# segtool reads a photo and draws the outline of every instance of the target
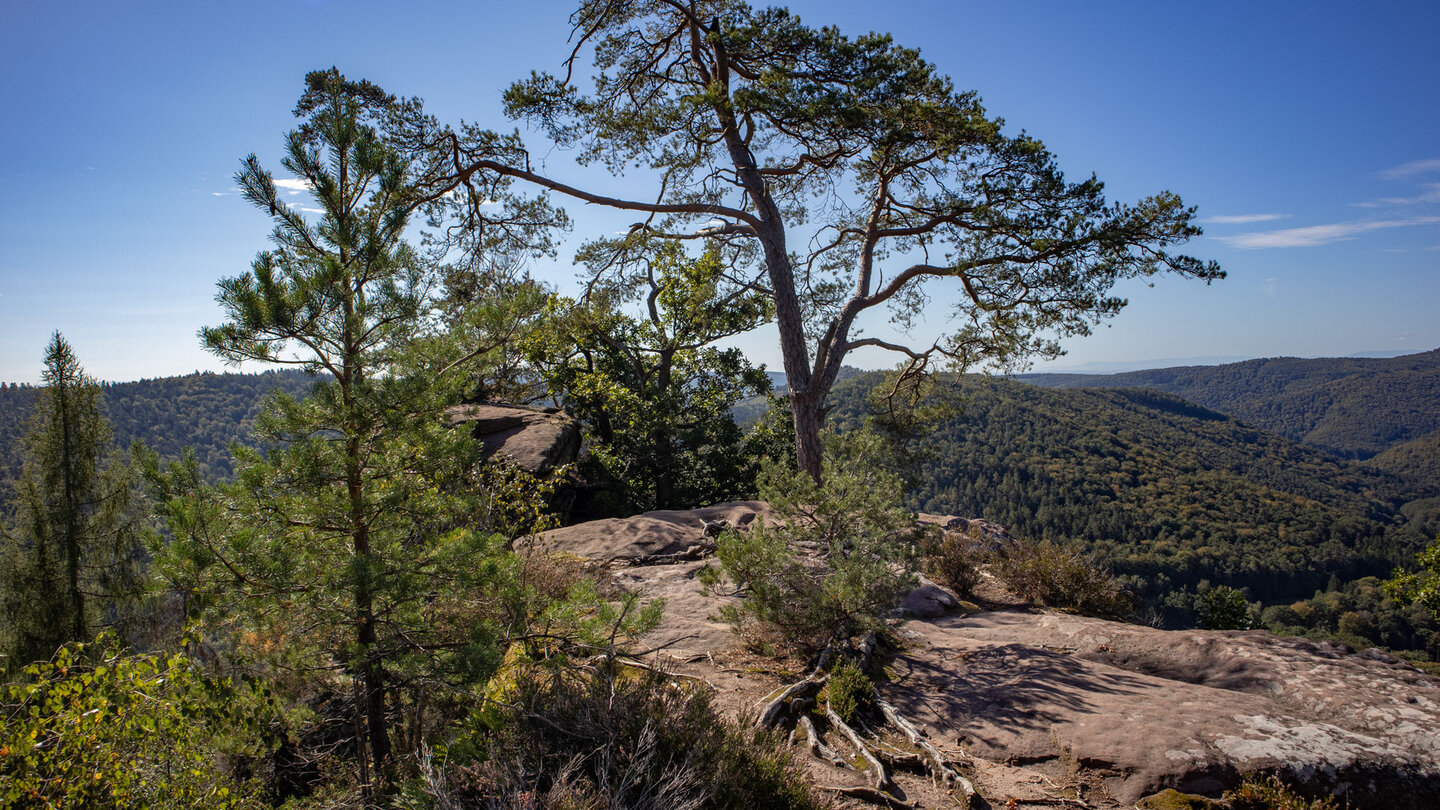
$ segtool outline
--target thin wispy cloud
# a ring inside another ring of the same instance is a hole
[[[303,179],[293,178],[275,178],[273,182],[277,187],[286,191],[291,195],[295,195],[313,189],[312,183]]]
[[[1440,158],[1432,158],[1413,161],[1405,164],[1381,171],[1380,176],[1391,179],[1401,179],[1429,173],[1440,172]]]
[[[1202,223],[1211,224],[1246,224],[1277,220],[1287,218],[1289,214],[1266,213],[1264,214],[1232,215],[1220,215],[1203,218],[1198,221]]]
[[[1215,237],[1234,248],[1253,249],[1320,246],[1354,238],[1359,234],[1380,230],[1440,223],[1440,216],[1431,216],[1400,219],[1347,222]]]
[[[1422,192],[1416,196],[1408,197],[1390,197],[1354,204],[1358,207],[1373,208],[1391,206],[1400,206],[1415,205],[1427,203],[1440,203],[1440,183],[1428,183],[1422,185]]]

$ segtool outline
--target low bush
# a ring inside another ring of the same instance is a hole
[[[208,676],[182,654],[167,657],[127,653],[107,635],[92,644],[61,647],[50,661],[28,665],[16,682],[0,685],[0,807],[83,807],[102,808],[259,807],[260,785],[244,776],[244,763],[262,754],[258,726],[244,716],[261,705],[248,685]]]
[[[721,719],[711,705],[708,692],[679,685],[665,673],[604,668],[596,675],[525,680],[505,709],[455,747],[443,767],[430,764],[419,787],[436,805],[463,810],[486,808],[593,810],[607,808],[703,810],[707,808],[800,809],[825,806],[810,790],[779,736],[738,727]]]
[[[980,568],[987,556],[979,528],[971,528],[964,530],[928,533],[921,542],[921,563],[923,572],[934,581],[954,591],[962,597],[972,595],[980,577]]]
[[[1307,797],[1288,785],[1275,774],[1264,777],[1254,775],[1247,777],[1239,787],[1225,792],[1223,799],[1229,803],[1230,810],[1338,810],[1339,806],[1334,797],[1327,796],[1316,798]]]
[[[853,719],[874,704],[875,696],[874,684],[861,668],[848,659],[842,659],[831,671],[822,696],[832,711],[847,723],[851,723]]]
[[[991,557],[991,571],[1005,582],[1020,597],[1031,603],[1102,618],[1122,618],[1132,613],[1135,606],[1134,599],[1113,576],[1104,564],[1077,548],[1058,545],[1049,541],[1019,541],[1003,547]]]
[[[714,587],[724,574],[746,599],[721,613],[749,645],[765,652],[811,653],[854,636],[885,630],[888,615],[915,583],[913,572],[920,531],[911,515],[900,508],[903,487],[899,478],[882,467],[883,445],[871,434],[853,432],[827,436],[824,482],[817,483],[806,474],[772,463],[765,466],[760,479],[760,494],[772,507],[778,523],[769,527],[758,522],[746,531],[729,531],[718,540],[716,555],[721,569],[707,568],[702,581]]]

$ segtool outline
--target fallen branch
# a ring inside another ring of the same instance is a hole
[[[710,556],[716,549],[716,544],[712,542],[706,542],[692,545],[681,551],[668,553],[644,555],[626,560],[625,565],[632,567],[676,564],[698,560]]]
[[[833,727],[847,737],[863,759],[868,763],[874,774],[876,790],[883,791],[889,784],[889,779],[883,765],[870,750],[855,731],[837,714],[827,704],[826,713],[827,718]]]
[[[876,704],[887,720],[904,734],[911,744],[922,750],[928,759],[928,766],[933,776],[946,783],[956,783],[963,795],[965,807],[969,805],[977,794],[971,782],[949,767],[946,760],[934,746],[922,735],[917,727],[909,721],[892,705],[882,700],[877,700]]]

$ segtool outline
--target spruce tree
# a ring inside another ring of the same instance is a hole
[[[113,617],[115,608],[132,591],[136,543],[128,518],[132,477],[128,466],[110,459],[111,429],[100,408],[101,387],[83,370],[70,344],[56,331],[46,350],[42,379],[44,384],[25,444],[26,456],[22,474],[15,487],[15,517],[4,538],[3,607],[6,651],[16,664],[49,657],[65,642],[89,640],[104,610]]]

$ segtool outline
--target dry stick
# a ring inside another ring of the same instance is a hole
[[[856,732],[837,714],[827,704],[826,715],[831,725],[845,735],[873,770],[875,775],[875,788],[881,792],[888,786],[889,780],[883,765],[867,747]]]
[[[828,760],[838,767],[849,770],[853,770],[853,766],[848,763],[835,751],[824,744],[808,714],[801,714],[797,723],[797,729],[803,729],[807,736],[807,741],[811,754]]]
[[[964,796],[967,807],[976,794],[975,788],[971,782],[953,770],[946,764],[946,760],[934,746],[920,734],[919,729],[909,721],[892,705],[882,700],[877,700],[876,703],[888,721],[902,731],[910,742],[925,753],[930,761],[929,766],[933,775],[946,783],[953,782],[957,783]]]

